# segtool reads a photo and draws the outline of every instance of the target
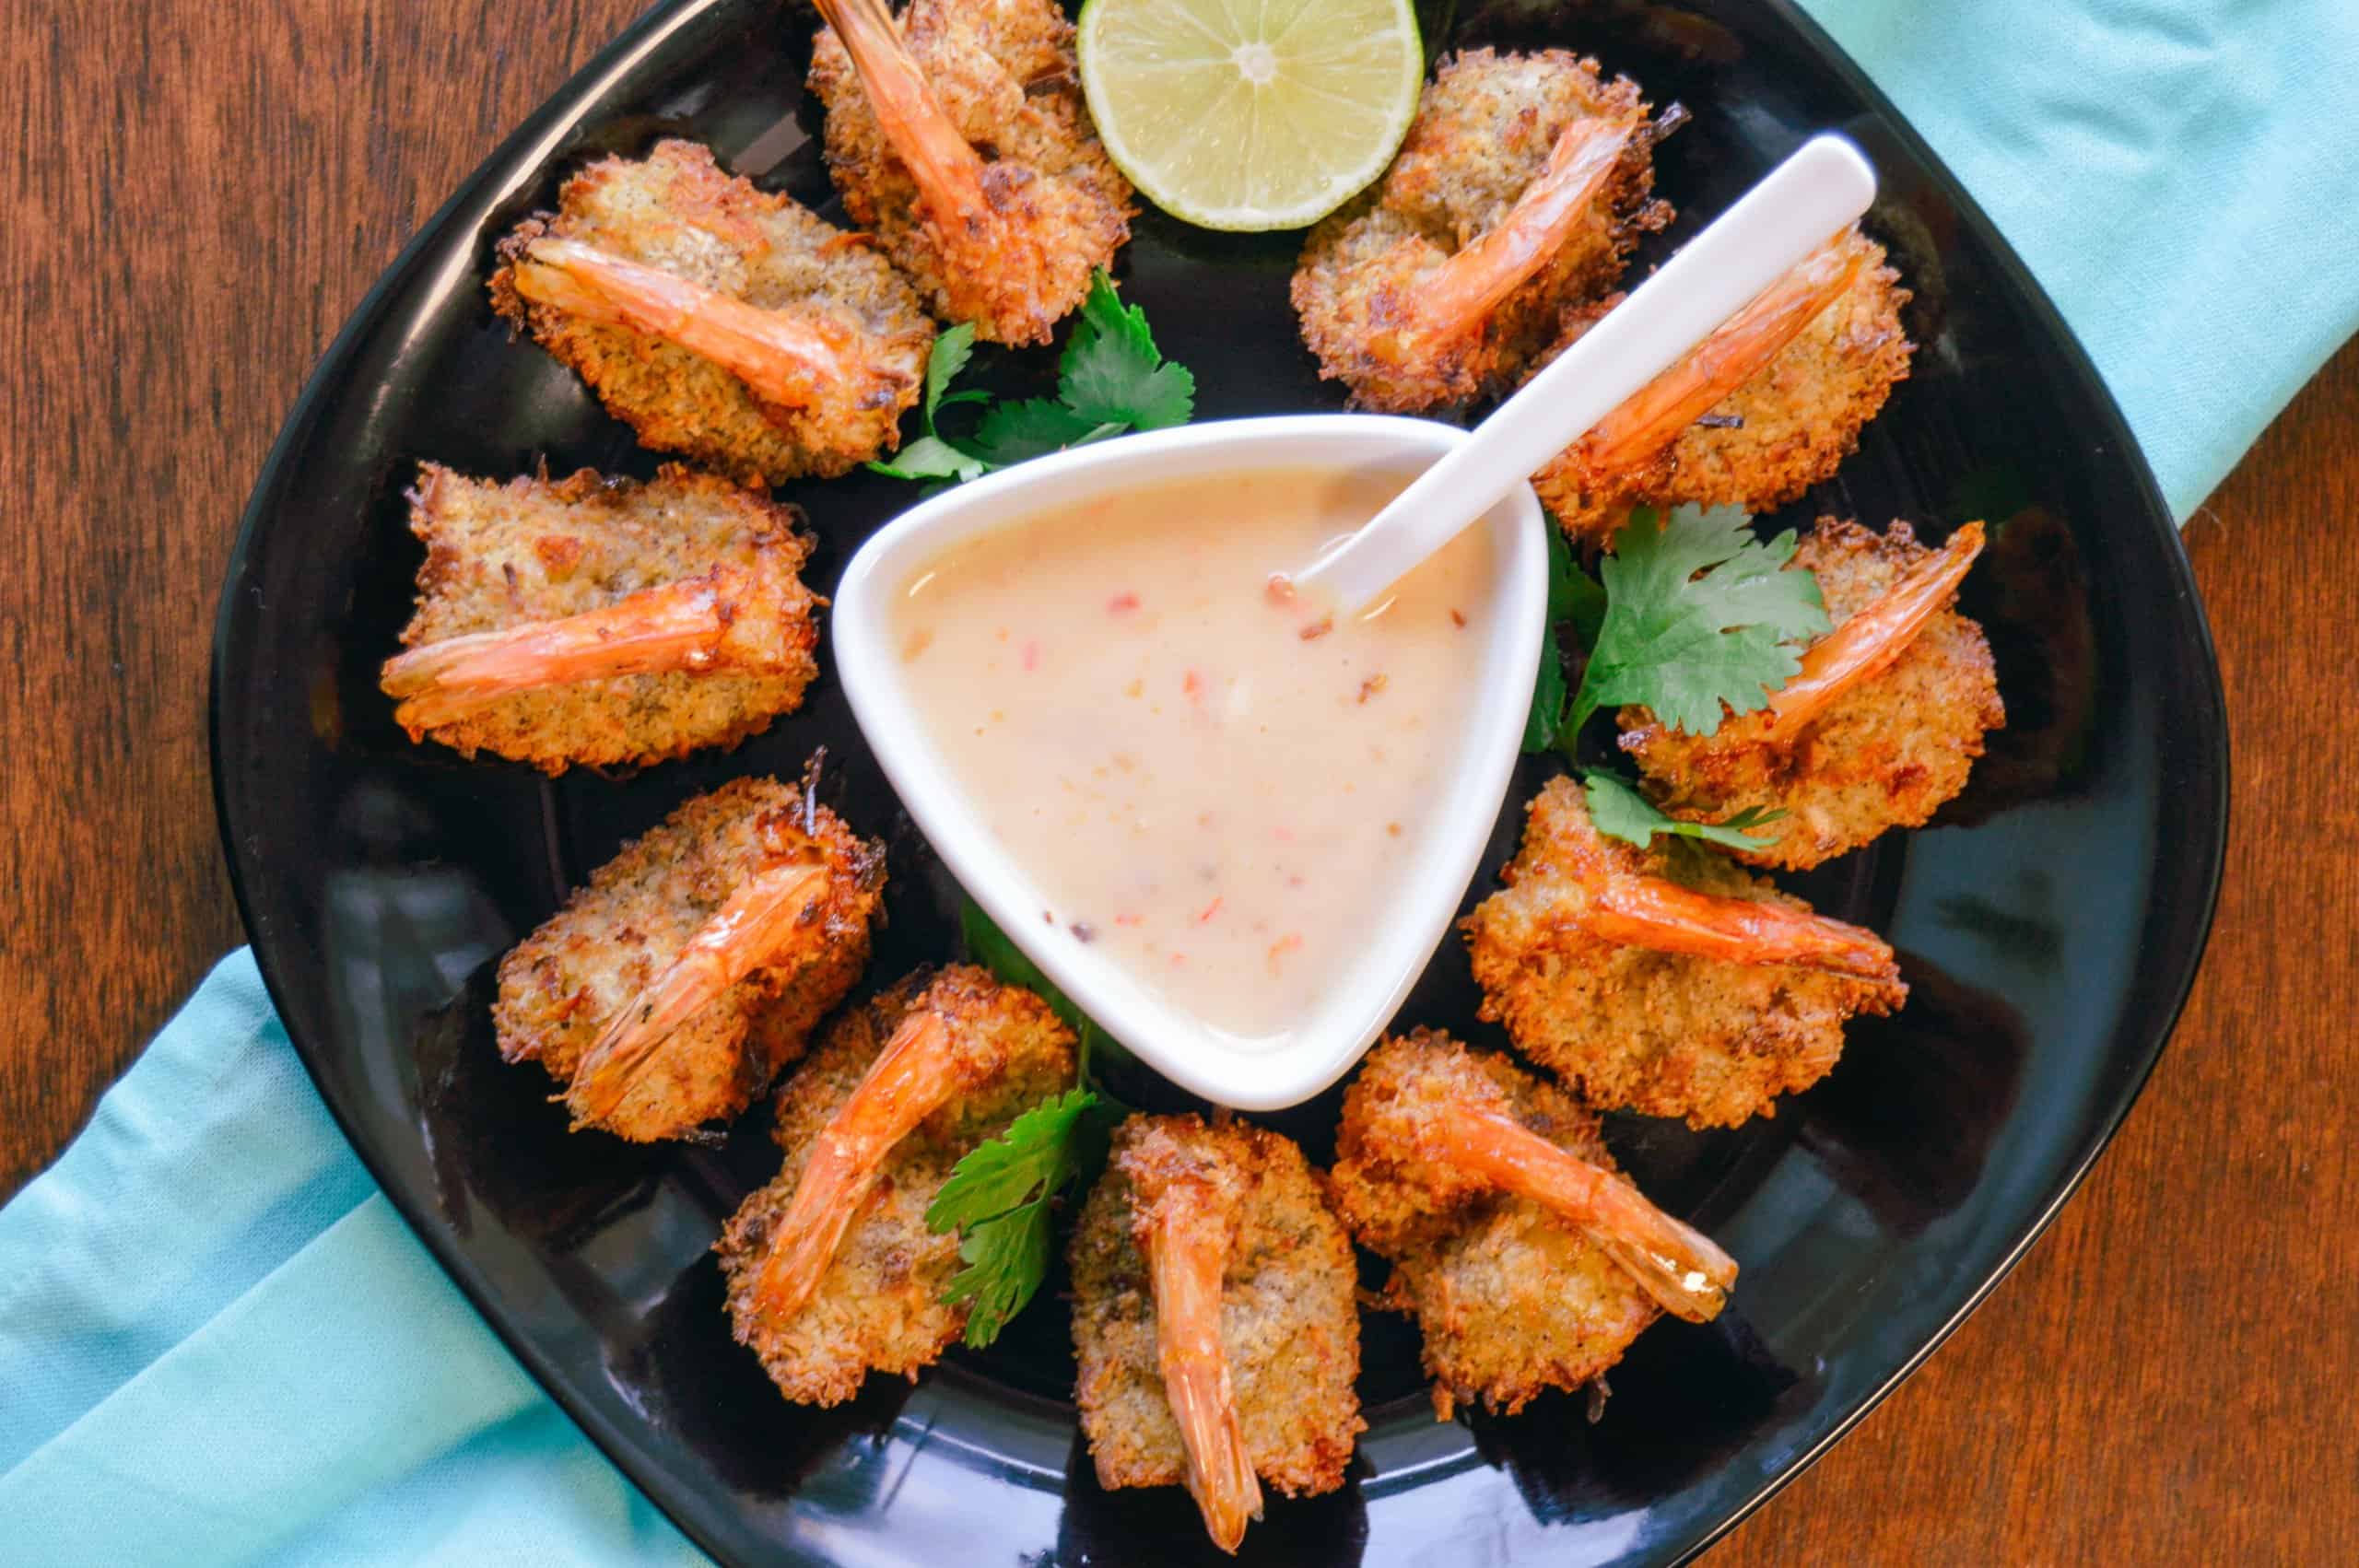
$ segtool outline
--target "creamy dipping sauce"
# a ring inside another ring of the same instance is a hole
[[[1284,471],[1171,481],[1043,515],[951,548],[913,572],[891,603],[891,633],[919,724],[1002,847],[1040,894],[1043,919],[1240,1046],[1279,1045],[1351,967],[1431,839],[1436,806],[1473,728],[1496,566],[1492,530],[1470,528],[1360,617],[1332,617],[1271,588],[1271,574],[1308,563],[1327,542],[1363,524],[1407,483],[1404,475]]]

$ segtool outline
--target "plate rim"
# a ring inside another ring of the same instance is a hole
[[[2039,1241],[2115,1139],[2175,1035],[2211,942],[2230,840],[2233,764],[2229,720],[2217,648],[2180,532],[2113,392],[2049,296],[1966,186],[1857,62],[1796,0],[1755,0],[1802,40],[1923,169],[2025,304],[2031,322],[2056,347],[2066,375],[2089,392],[2096,439],[2113,447],[2130,473],[2134,510],[2154,534],[2169,585],[2187,616],[2201,678],[2179,720],[2201,749],[2196,783],[2212,797],[2193,813],[2207,860],[2196,911],[2173,919],[2193,931],[2187,956],[2132,1069],[2095,1122],[2100,1129],[2012,1244],[1938,1328],[1879,1384],[1726,1515],[1674,1549],[1672,1562],[1688,1563],[1731,1533],[1852,1431],[1943,1345]],[[455,212],[546,158],[533,149],[578,127],[591,106],[675,34],[705,15],[742,0],[657,0],[529,112],[418,226],[364,293],[314,364],[265,454],[240,519],[218,595],[207,671],[205,725],[217,830],[248,946],[282,1025],[289,1014],[275,964],[256,939],[256,904],[242,868],[224,760],[223,698],[249,561],[298,442],[344,380],[344,369]],[[288,1026],[288,1038],[340,1133],[408,1229],[476,1314],[547,1396],[641,1495],[710,1559],[729,1562],[695,1494],[670,1498],[636,1462],[636,1440],[574,1396],[569,1382],[531,1338],[513,1329],[498,1308],[487,1277],[421,1213],[412,1193],[384,1179],[385,1157],[323,1085],[317,1044]]]

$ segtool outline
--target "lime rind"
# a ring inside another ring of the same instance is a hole
[[[1381,176],[1414,121],[1424,76],[1422,41],[1409,0],[1087,0],[1079,18],[1077,44],[1084,90],[1099,135],[1113,160],[1147,200],[1181,220],[1207,228],[1245,231],[1298,228],[1319,220]]]

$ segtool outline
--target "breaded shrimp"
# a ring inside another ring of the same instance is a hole
[[[808,84],[826,107],[826,157],[848,213],[877,239],[943,320],[972,322],[980,338],[1010,345],[1046,343],[1055,323],[1083,302],[1093,269],[1108,265],[1128,238],[1133,190],[1109,158],[1089,121],[1078,81],[1072,27],[1051,0],[912,0],[897,25],[885,0],[816,0],[827,25],[816,38]]]
[[[789,1400],[829,1406],[851,1398],[871,1370],[913,1377],[963,1331],[969,1306],[941,1300],[959,1265],[957,1235],[931,1232],[924,1213],[959,1160],[1031,1106],[1067,1088],[1074,1071],[1074,1036],[1037,995],[960,964],[930,975],[922,971],[841,1017],[779,1095],[776,1137],[787,1154],[778,1177],[745,1199],[718,1243],[735,1338],[752,1349]]]
[[[1543,499],[1572,536],[1605,545],[1636,506],[1731,505],[1755,513],[1774,510],[1832,474],[1908,370],[1913,349],[1901,326],[1899,310],[1910,298],[1878,246],[1853,228],[1838,235],[1543,468],[1532,481]],[[1551,361],[1621,300],[1618,296],[1566,310],[1561,335],[1532,369]]]
[[[484,750],[557,774],[570,765],[645,766],[706,746],[732,746],[796,708],[816,672],[815,609],[822,603],[797,577],[811,547],[795,511],[720,478],[667,464],[652,481],[610,480],[585,469],[562,481],[522,477],[500,486],[423,462],[411,498],[411,531],[427,545],[416,614],[400,638],[407,650],[383,665],[381,687],[398,702],[394,716],[416,742],[430,737],[470,756]]]
[[[1815,1083],[1838,1059],[1847,1018],[1896,1010],[1907,996],[1889,947],[1872,932],[1825,918],[1714,854],[1644,850],[1597,833],[1579,786],[1560,776],[1531,802],[1521,851],[1502,874],[1507,885],[1465,919],[1474,977],[1485,993],[1480,1016],[1504,1024],[1518,1048],[1561,1076],[1592,1106],[1684,1117],[1699,1129],[1773,1114],[1776,1096]]]
[[[797,1055],[819,1019],[850,989],[864,965],[885,873],[882,846],[859,839],[830,810],[771,778],[743,778],[690,800],[593,874],[559,911],[502,960],[494,1017],[501,1055],[511,1063],[536,1059],[562,1086],[576,1129],[595,1126],[634,1142],[681,1137],[708,1122],[734,1117]]]
[[[1705,1236],[1657,1209],[1617,1172],[1593,1116],[1500,1054],[1471,1051],[1443,1033],[1423,1029],[1379,1043],[1345,1094],[1330,1189],[1356,1240],[1394,1264],[1383,1304],[1418,1318],[1438,1418],[1471,1399],[1511,1414],[1545,1388],[1575,1389],[1610,1368],[1662,1310],[1698,1322],[1717,1316],[1738,1272],[1735,1262]]]
[[[706,146],[677,139],[660,142],[642,161],[605,158],[566,181],[556,212],[532,216],[500,244],[490,291],[495,309],[579,374],[648,449],[685,453],[746,482],[835,475],[897,446],[898,415],[916,400],[934,328],[908,285],[858,236],[841,232],[791,200],[722,173]]]
[[[1980,626],[1952,609],[1958,585],[1983,547],[1982,524],[1966,523],[1937,552],[1918,544],[1908,524],[1895,521],[1883,536],[1853,521],[1822,519],[1798,547],[1790,567],[1815,572],[1834,627],[1804,651],[1801,672],[1755,713],[1728,717],[1711,737],[1694,737],[1663,725],[1642,707],[1623,710],[1621,745],[1639,762],[1647,791],[1670,815],[1714,822],[1752,806],[1784,811],[1776,842],[1738,858],[1764,868],[1806,869],[1872,840],[1890,827],[1919,825],[1964,788],[1988,732],[2006,722],[1992,657]]]
[[[1363,1426],[1354,1388],[1359,1360],[1356,1265],[1349,1242],[1298,1147],[1278,1134],[1236,1122],[1212,1126],[1193,1116],[1132,1117],[1117,1129],[1108,1169],[1086,1202],[1071,1244],[1078,1404],[1100,1484],[1108,1489],[1186,1483],[1216,1545],[1233,1553],[1249,1519],[1261,1516],[1259,1477],[1290,1497],[1339,1488]]]
[[[1561,312],[1592,302],[1616,283],[1638,235],[1670,221],[1669,205],[1650,199],[1654,127],[1637,87],[1625,78],[1603,81],[1596,62],[1559,50],[1508,55],[1480,48],[1442,64],[1397,158],[1379,186],[1317,225],[1305,243],[1292,284],[1292,299],[1323,377],[1346,381],[1355,406],[1391,412],[1417,412],[1508,391],[1556,333]]]

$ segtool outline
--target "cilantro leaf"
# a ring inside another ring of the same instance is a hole
[[[1106,270],[1098,268],[1062,357],[1058,397],[996,402],[981,389],[948,390],[973,357],[973,325],[960,322],[938,333],[928,358],[921,408],[923,434],[889,461],[872,461],[865,466],[886,476],[962,483],[991,471],[1133,429],[1154,429],[1185,423],[1192,415],[1194,381],[1187,369],[1164,362],[1140,308],[1122,304]],[[940,410],[965,404],[991,404],[969,437],[945,437],[935,423]]]
[[[1560,527],[1551,526],[1547,532],[1547,626],[1522,750],[1528,754],[1543,753],[1556,745],[1564,732],[1569,697],[1563,654],[1555,634],[1559,626],[1568,626],[1583,649],[1592,645],[1605,608],[1604,590],[1575,564],[1568,538]]]
[[[1097,1096],[1078,1087],[1027,1108],[1000,1136],[977,1146],[961,1158],[925,1211],[926,1225],[935,1234],[961,1230],[959,1255],[965,1266],[945,1289],[945,1304],[973,1300],[965,1336],[969,1347],[986,1347],[1036,1291],[1047,1271],[1051,1224],[1050,1199],[1083,1166],[1082,1157],[1094,1141],[1085,1124]]]
[[[943,404],[948,384],[966,368],[972,355],[975,332],[971,323],[957,323],[938,333],[929,354],[923,386],[922,415],[928,434],[933,433],[933,415]],[[989,395],[976,391],[957,394],[957,402],[980,400]]]
[[[1745,514],[1729,507],[1704,511],[1683,506],[1657,527],[1652,510],[1636,509],[1602,567],[1606,605],[1564,734],[1575,734],[1599,707],[1643,704],[1663,721],[1692,734],[1710,735],[1722,722],[1723,708],[1739,714],[1755,710],[1801,667],[1794,642],[1821,634],[1830,627],[1814,575],[1784,569],[1798,543],[1790,531],[1765,544],[1749,532]]]
[[[1021,402],[1000,402],[988,410],[967,446],[972,454],[992,467],[1003,467],[1120,432],[1123,427],[1093,421],[1059,403],[1031,398]]]
[[[961,1238],[958,1254],[965,1267],[948,1281],[942,1299],[945,1305],[972,1301],[963,1340],[969,1348],[982,1349],[993,1342],[1007,1322],[1027,1303],[1047,1273],[1051,1249],[1051,1221],[1049,1199],[1045,1197],[971,1226]]]
[[[945,1303],[972,1300],[966,1343],[986,1346],[1036,1290],[1046,1271],[1051,1224],[1050,1199],[1071,1180],[1091,1180],[1106,1160],[1112,1128],[1129,1108],[1093,1084],[1089,1063],[1097,1028],[971,899],[960,907],[960,930],[969,957],[1008,983],[1031,989],[1076,1032],[1079,1087],[1027,1108],[1000,1137],[980,1144],[961,1159],[927,1210],[926,1222],[936,1234],[959,1228],[964,1266],[945,1292]]]
[[[1545,634],[1530,715],[1521,748],[1528,755],[1548,752],[1555,745],[1567,714],[1568,691],[1561,651],[1557,647],[1553,627]]]
[[[1195,380],[1186,368],[1163,362],[1141,308],[1121,303],[1105,269],[1096,271],[1077,324],[1062,357],[1060,370],[1060,401],[1076,415],[1092,422],[1144,430],[1185,424],[1191,415]]]
[[[962,482],[988,472],[988,464],[954,447],[937,436],[930,434],[906,444],[890,461],[871,462],[866,466],[881,474],[906,479],[951,478]]]
[[[1601,834],[1647,848],[1657,834],[1671,834],[1743,850],[1756,850],[1775,842],[1778,835],[1753,832],[1786,814],[1783,811],[1752,806],[1716,825],[1675,820],[1660,812],[1623,778],[1598,768],[1583,773],[1586,798],[1592,824]]]
[[[1565,605],[1560,619],[1570,626],[1579,644],[1585,649],[1594,649],[1608,606],[1607,590],[1585,572],[1576,569],[1569,572],[1564,593]]]
[[[977,1224],[1057,1190],[1074,1172],[1073,1140],[1077,1122],[1097,1098],[1089,1090],[1077,1088],[1029,1106],[997,1138],[980,1144],[960,1159],[925,1212],[929,1228],[937,1233]]]

